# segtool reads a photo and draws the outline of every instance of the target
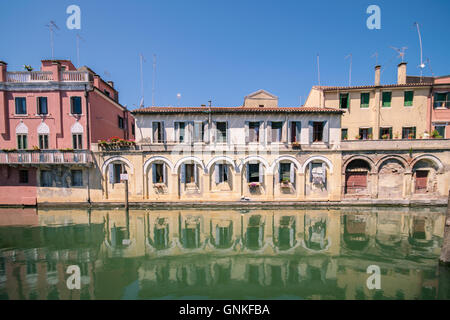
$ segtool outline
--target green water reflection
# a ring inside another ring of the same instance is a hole
[[[256,299],[439,299],[437,265],[444,228],[445,208],[425,208],[415,209],[391,207],[387,208],[366,208],[251,210],[242,211],[224,210],[132,210],[127,214],[122,210],[56,210],[0,209],[0,299]],[[368,275],[365,271],[369,265],[378,265],[381,269],[381,290],[370,290],[365,286]],[[79,265],[81,273],[81,290],[68,290],[66,270],[69,265]]]

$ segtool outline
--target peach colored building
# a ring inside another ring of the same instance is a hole
[[[93,71],[87,67],[76,68],[69,60],[42,60],[40,71],[8,72],[6,63],[0,60],[0,150],[0,204],[36,204],[37,185],[42,184],[42,171],[52,171],[62,163],[76,165],[75,172],[68,172],[72,179],[80,183],[90,162],[89,150],[92,143],[115,136],[124,139],[134,139],[134,120],[127,108],[119,103],[118,94],[112,81],[105,81]],[[51,174],[45,173],[48,179]]]

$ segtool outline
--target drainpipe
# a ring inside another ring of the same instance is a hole
[[[87,150],[90,151],[91,142],[90,141],[90,129],[89,104],[89,89],[88,91],[87,86],[85,83],[85,95],[86,111],[86,115],[87,121],[86,119],[87,143]],[[88,173],[88,181],[87,186],[88,198],[87,200],[89,204],[91,204],[90,189],[90,169],[89,167],[87,171]]]
[[[429,92],[428,98],[429,110],[429,116],[428,129],[428,133],[431,137],[432,124],[433,116],[433,103],[434,105],[432,90],[433,92],[433,86],[431,86]]]

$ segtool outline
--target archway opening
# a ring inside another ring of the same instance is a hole
[[[369,191],[369,173],[371,169],[370,165],[367,161],[360,159],[355,159],[348,164],[345,171],[345,194],[367,194]]]

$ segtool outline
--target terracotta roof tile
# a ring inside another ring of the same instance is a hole
[[[284,113],[331,113],[340,114],[344,112],[344,111],[337,109],[321,107],[289,107],[265,108],[236,107],[168,107],[152,107],[147,107],[136,109],[131,112],[135,114],[142,113],[201,113],[210,111],[216,113]]]

